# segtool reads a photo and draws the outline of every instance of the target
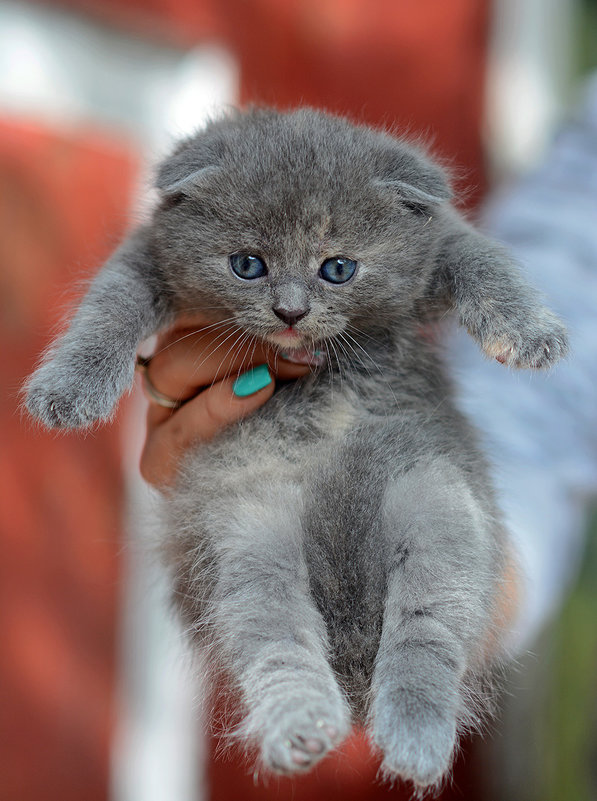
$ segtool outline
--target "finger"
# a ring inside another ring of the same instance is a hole
[[[275,384],[270,375],[270,382],[265,386],[244,397],[239,397],[233,393],[234,378],[229,378],[216,383],[188,402],[174,414],[156,424],[155,419],[156,410],[163,412],[169,411],[151,404],[148,413],[148,431],[140,465],[141,474],[147,482],[158,488],[166,488],[173,483],[182,458],[191,444],[195,443],[208,442],[226,426],[243,418],[264,404],[273,395]]]
[[[197,394],[198,390],[213,383],[262,363],[268,363],[273,373],[283,379],[294,379],[309,373],[309,365],[295,364],[282,358],[277,351],[227,325],[219,328],[198,330],[178,329],[169,332],[160,339],[148,370],[151,382],[159,392],[177,400],[185,400]]]

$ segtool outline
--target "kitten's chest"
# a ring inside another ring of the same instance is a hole
[[[313,459],[314,455],[309,448],[314,445],[324,447],[341,441],[369,420],[370,415],[358,395],[348,386],[340,387],[328,382],[307,381],[303,382],[284,383],[276,389],[274,396],[255,415],[242,425],[244,436],[254,436],[272,438],[271,448],[278,453],[290,450],[295,458],[299,449],[305,458]]]

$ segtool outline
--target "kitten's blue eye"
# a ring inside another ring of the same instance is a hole
[[[233,272],[239,277],[246,280],[252,280],[263,276],[267,274],[267,268],[264,261],[260,258],[252,255],[239,253],[240,254],[232,254],[229,258],[230,266]]]
[[[347,282],[355,273],[357,265],[356,261],[347,258],[339,257],[335,257],[326,260],[321,266],[319,272],[320,277],[331,283],[338,284]]]

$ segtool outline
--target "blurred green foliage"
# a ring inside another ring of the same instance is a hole
[[[517,665],[513,666],[505,689],[499,723],[480,751],[486,787],[482,801],[597,801],[597,513],[589,526],[581,570],[555,621],[548,625],[530,651],[521,654]]]
[[[588,531],[586,549],[580,574],[557,619],[545,634],[535,653],[537,663],[531,673],[536,681],[534,689],[528,688],[534,700],[521,703],[529,716],[524,734],[519,733],[514,739],[520,743],[525,742],[527,778],[526,789],[515,794],[526,801],[597,801],[597,514],[594,514]],[[577,57],[576,70],[579,77],[597,70],[597,0],[579,0],[577,7]],[[523,779],[522,760],[518,754],[519,767],[515,772],[519,782]],[[518,724],[523,722],[519,711]]]
[[[597,0],[581,0],[578,4],[578,8],[576,32],[578,44],[577,57],[577,70],[580,75],[585,74],[597,68]]]
[[[583,566],[577,582],[550,633],[551,642],[545,693],[536,731],[539,741],[540,769],[538,773],[537,801],[595,801],[597,797],[597,516],[594,516],[589,532]]]

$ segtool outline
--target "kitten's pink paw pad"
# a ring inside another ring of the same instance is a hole
[[[306,710],[296,710],[291,713],[284,715],[268,733],[262,747],[262,760],[265,765],[276,772],[286,774],[308,770],[340,742],[349,731],[349,723],[342,711],[337,722],[330,723],[320,715],[310,713]]]

